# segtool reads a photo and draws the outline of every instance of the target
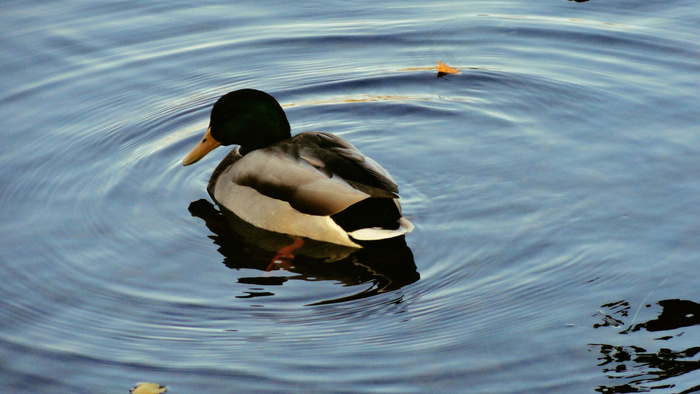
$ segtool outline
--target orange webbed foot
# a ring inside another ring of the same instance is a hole
[[[304,242],[303,238],[295,238],[293,243],[280,249],[273,258],[269,266],[267,267],[266,272],[279,268],[287,270],[291,268],[294,257],[294,251],[295,251],[303,246]]]

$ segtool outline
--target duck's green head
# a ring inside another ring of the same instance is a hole
[[[284,111],[276,100],[266,92],[250,89],[243,89],[228,93],[220,98],[214,105],[212,109],[209,127],[204,136],[197,145],[183,160],[183,165],[193,164],[219,145],[229,145],[236,144],[241,146],[241,153],[245,153],[268,146],[276,142],[290,137],[290,126]]]

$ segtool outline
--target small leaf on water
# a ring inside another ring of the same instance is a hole
[[[458,69],[451,67],[446,64],[441,62],[442,61],[438,61],[437,70],[438,74],[455,74],[460,72]]]
[[[138,383],[135,387],[128,391],[133,394],[159,394],[167,392],[167,387],[154,383]]]

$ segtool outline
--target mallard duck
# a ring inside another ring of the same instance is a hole
[[[213,105],[209,126],[203,137],[182,161],[185,166],[193,164],[220,145],[238,145],[224,158],[211,175],[207,189],[212,198],[222,210],[227,210],[248,223],[265,230],[341,245],[359,248],[363,242],[397,237],[413,231],[413,225],[402,217],[397,185],[389,173],[375,161],[361,153],[356,147],[338,136],[322,132],[306,132],[291,136],[289,122],[280,104],[268,93],[251,89],[242,89],[225,94]]]

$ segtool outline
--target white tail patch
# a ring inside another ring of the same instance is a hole
[[[386,229],[377,227],[361,229],[347,233],[353,238],[360,241],[367,241],[387,239],[397,237],[411,232],[414,228],[413,224],[403,217],[398,220],[400,225],[398,229]]]

